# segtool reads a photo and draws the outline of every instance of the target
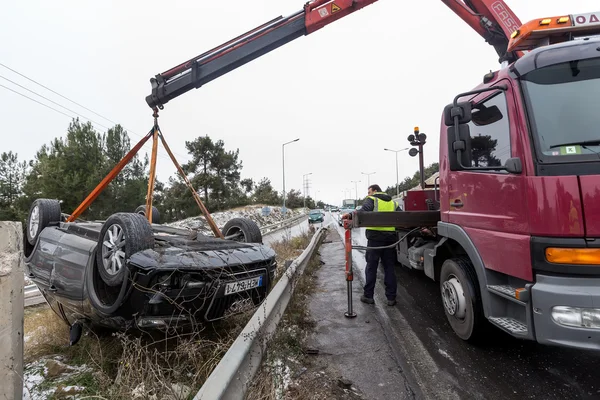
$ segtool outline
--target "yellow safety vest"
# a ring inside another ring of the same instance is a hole
[[[377,197],[373,196],[366,196],[374,201],[374,212],[392,212],[396,210],[398,206],[397,202],[393,200],[389,201],[384,201]],[[370,230],[379,231],[395,231],[395,227],[367,227],[366,229]]]

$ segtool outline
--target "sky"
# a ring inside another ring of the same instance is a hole
[[[269,178],[277,191],[282,189],[282,144],[297,138],[301,140],[285,146],[285,190],[302,189],[303,175],[311,173],[309,196],[333,204],[340,204],[343,198],[365,197],[368,181],[384,188],[396,184],[395,154],[383,148],[398,150],[408,147],[407,138],[416,126],[429,137],[424,152],[425,166],[438,161],[440,119],[444,107],[456,94],[469,90],[481,82],[484,74],[499,67],[494,49],[439,0],[402,1],[381,0],[314,33],[286,45],[166,104],[159,117],[162,133],[181,164],[189,159],[184,143],[204,134],[224,142],[227,150],[238,149],[243,163],[242,178]],[[31,160],[42,145],[64,135],[74,111],[90,119],[101,133],[116,122],[125,126],[134,143],[153,127],[152,113],[144,99],[150,92],[149,78],[281,15],[286,16],[302,9],[304,2],[296,0],[162,1],[150,0],[106,1],[54,0],[28,0],[3,3],[3,20],[0,26],[0,62],[102,116],[81,108],[0,66],[0,84],[25,94],[61,111],[65,116],[0,87],[2,125],[0,151],[15,151],[21,159]],[[596,0],[505,0],[523,23],[535,18],[597,11]],[[399,181],[418,170],[418,160],[406,151],[398,153]],[[177,172],[161,147],[157,167],[157,179],[164,181]],[[8,78],[72,110],[65,110],[2,79]]]

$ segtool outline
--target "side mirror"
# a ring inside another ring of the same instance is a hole
[[[523,169],[521,160],[517,157],[513,157],[508,159],[505,164],[506,171],[512,174],[521,174]]]
[[[445,125],[449,127],[455,125],[454,119],[455,115],[459,117],[459,124],[466,124],[470,122],[472,117],[472,104],[469,102],[464,102],[462,103],[458,103],[456,107],[452,104],[447,105],[444,110],[444,121]]]
[[[458,141],[456,138],[456,134],[455,127],[453,126],[448,127],[447,132],[448,152],[450,168],[451,171],[457,171],[465,169],[461,165],[465,167],[471,167],[472,163],[471,142],[469,125],[464,124],[459,125],[458,136]],[[458,156],[458,150],[461,150],[460,163]]]

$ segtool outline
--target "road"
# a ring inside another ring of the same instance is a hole
[[[414,271],[398,264],[396,270],[398,285],[398,304],[394,307],[385,307],[395,337],[417,339],[398,344],[410,354],[419,354],[419,360],[414,362],[413,366],[421,376],[418,380],[423,384],[449,388],[456,398],[473,399],[600,399],[600,353],[582,351],[541,345],[533,342],[518,340],[497,329],[492,330],[487,344],[477,347],[464,342],[455,335],[446,320],[437,283],[430,280],[420,271]],[[364,252],[353,250],[354,265],[364,275]],[[364,229],[353,230],[353,243],[366,245]],[[377,286],[379,290],[383,290],[383,275],[380,267]],[[344,230],[336,224],[337,228],[342,235]],[[411,334],[403,331],[408,328]]]

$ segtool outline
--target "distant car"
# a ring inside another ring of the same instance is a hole
[[[343,207],[342,210],[341,208],[337,217],[337,221],[339,226],[343,226],[343,223],[342,216],[347,213],[351,213],[356,210],[352,209],[354,208],[347,207]]]
[[[78,340],[83,325],[98,325],[120,330],[133,329],[174,329],[220,319],[258,305],[268,294],[276,267],[275,253],[270,247],[263,245],[260,229],[252,220],[235,218],[227,222],[222,231],[226,239],[211,237],[192,231],[173,228],[149,222],[143,214],[145,206],[138,208],[138,212],[113,214],[106,221],[66,222],[68,215],[61,213],[59,200],[37,199],[32,203],[25,228],[24,247],[26,274],[37,286],[55,313],[77,332],[74,341]],[[158,222],[158,210],[153,209],[153,222]]]
[[[324,222],[324,214],[323,210],[318,209],[314,209],[309,212],[308,219],[309,224],[320,222]]]

